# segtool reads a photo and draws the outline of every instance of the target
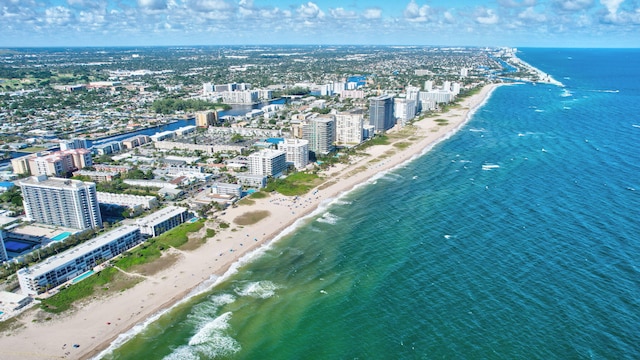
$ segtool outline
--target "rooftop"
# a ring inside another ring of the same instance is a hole
[[[80,256],[88,253],[102,246],[107,244],[116,239],[139,230],[136,226],[128,225],[124,225],[102,235],[47,259],[43,262],[30,267],[19,270],[18,272],[24,274],[30,274],[36,277],[46,273],[74,260]]]

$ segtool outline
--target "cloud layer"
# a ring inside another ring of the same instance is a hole
[[[432,1],[418,0],[374,6],[361,1],[336,7],[324,5],[322,1],[306,1],[280,6],[257,5],[253,0],[85,0],[0,0],[0,46],[52,46],[165,45],[250,44],[419,44],[541,46],[611,46],[640,47],[640,4],[634,0],[532,0]]]

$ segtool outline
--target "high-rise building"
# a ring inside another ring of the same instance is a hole
[[[313,152],[317,155],[318,154],[326,155],[332,151],[334,147],[335,137],[335,119],[333,115],[327,115],[309,119],[302,125],[302,138],[309,141],[309,150]]]
[[[286,155],[284,151],[269,149],[263,149],[263,150],[253,153],[248,156],[250,173],[254,175],[270,176],[279,177],[287,168]]]
[[[354,146],[360,144],[363,139],[363,132],[364,118],[362,109],[355,109],[348,112],[343,112],[336,114],[336,145],[341,146]]]
[[[433,81],[429,80],[428,79],[425,83],[424,90],[428,92],[433,90]]]
[[[102,221],[98,203],[95,183],[61,178],[49,178],[45,175],[28,177],[20,182],[26,216],[27,220],[45,224],[63,226],[82,230],[92,228],[98,228],[102,226]]]
[[[443,83],[442,90],[445,91],[451,91],[451,82],[449,81],[443,81]]]
[[[309,141],[302,139],[285,139],[278,144],[278,150],[285,152],[286,156],[286,162],[293,165],[297,169],[303,169],[308,165],[309,161]]]
[[[202,128],[208,128],[209,126],[213,126],[217,125],[218,120],[218,116],[216,111],[206,110],[208,111],[201,111],[196,113],[195,122],[196,126]]]
[[[395,125],[395,121],[393,109],[393,97],[389,95],[381,95],[381,96],[370,98],[369,117],[370,115],[369,123],[374,126],[376,132],[383,132],[390,129]]]
[[[451,91],[455,97],[456,96],[459,95],[460,91],[460,83],[455,82],[453,83],[452,84]]]
[[[394,109],[395,113],[394,114],[397,119],[401,121],[402,124],[405,124],[409,120],[414,119],[416,112],[416,100],[405,98],[394,98]]]

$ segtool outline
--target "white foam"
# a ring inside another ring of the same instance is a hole
[[[228,320],[232,317],[232,312],[227,312],[204,324],[189,341],[188,345],[192,346],[202,344],[210,341],[213,334],[229,328]]]
[[[329,212],[325,212],[321,217],[317,219],[318,222],[332,224],[330,225],[335,225],[340,219],[340,218],[334,215]]]
[[[562,92],[560,96],[565,97],[569,97],[574,95],[570,92],[570,91],[565,88]]]
[[[264,299],[269,298],[275,295],[275,291],[280,288],[279,286],[270,281],[259,281],[257,282],[251,282],[245,285],[241,288],[233,289],[238,295]]]
[[[205,358],[211,359],[221,356],[229,356],[241,350],[240,344],[233,338],[225,333],[230,326],[228,321],[231,319],[232,313],[227,312],[203,324],[189,341],[188,345],[180,346],[171,354],[165,357],[164,360],[200,359]]]
[[[164,357],[163,360],[199,360],[200,356],[194,350],[194,349],[187,346],[180,346],[172,353]]]

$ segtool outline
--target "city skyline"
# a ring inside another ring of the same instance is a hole
[[[637,33],[640,28],[640,8],[637,2],[629,0],[506,0],[458,1],[453,5],[445,0],[388,2],[379,0],[342,2],[335,0],[302,1],[298,0],[125,0],[118,1],[104,0],[93,1],[84,0],[0,0],[0,30],[3,34],[0,47],[85,46],[257,45],[279,44],[358,45],[423,45],[545,47],[639,47],[640,43]]]

